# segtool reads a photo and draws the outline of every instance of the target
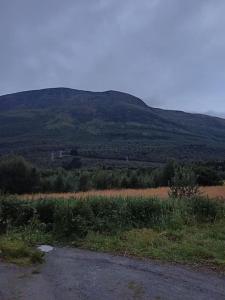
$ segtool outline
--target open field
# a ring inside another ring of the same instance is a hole
[[[77,198],[85,198],[90,196],[119,197],[117,196],[128,197],[149,197],[168,198],[168,193],[169,187],[162,187],[160,188],[138,189],[131,189],[109,190],[94,190],[85,192],[71,193],[62,193],[40,194],[41,193],[33,194],[29,194],[20,196],[21,198],[32,199],[36,200],[42,198],[62,198],[67,199],[76,197]],[[201,187],[200,190],[202,196],[207,196],[211,198],[218,198],[225,199],[225,186],[213,186],[211,187]]]

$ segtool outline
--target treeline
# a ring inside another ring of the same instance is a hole
[[[1,158],[0,163],[0,191],[3,193],[17,194],[41,192],[67,192],[86,191],[92,189],[109,189],[132,188],[147,188],[165,186],[169,186],[175,175],[176,169],[181,165],[174,161],[167,163],[164,167],[158,168],[123,169],[102,169],[85,170],[81,169],[67,170],[62,168],[54,170],[39,170],[23,158],[16,156],[6,156]],[[197,184],[203,186],[218,185],[222,185],[225,178],[225,174],[224,163],[217,163],[201,163],[189,164],[189,167],[195,175]]]

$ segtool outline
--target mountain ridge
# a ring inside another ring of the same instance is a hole
[[[98,151],[103,158],[110,152],[110,157],[127,156],[138,159],[160,161],[173,158],[179,159],[184,156],[176,150],[190,146],[190,156],[186,150],[186,159],[221,159],[225,153],[225,119],[196,113],[194,114],[182,111],[166,110],[149,106],[142,100],[127,93],[112,90],[101,92],[95,92],[59,87],[28,91],[4,95],[0,96],[0,153],[19,152],[25,153],[32,158],[32,151],[35,152],[37,148],[41,150],[36,155],[41,160],[42,155],[41,151],[52,151],[57,148],[66,149],[78,147],[82,155],[88,152],[96,155],[97,147],[102,148]],[[169,152],[164,149],[176,149]]]
[[[141,101],[143,105],[148,107],[152,109],[170,112],[181,113],[187,114],[190,115],[196,115],[210,117],[225,120],[225,117],[218,115],[213,115],[209,113],[211,112],[206,113],[198,112],[192,112],[183,110],[179,110],[167,108],[163,108],[148,104],[142,99],[127,92],[125,92],[114,90],[107,90],[99,92],[97,91],[83,90],[66,87],[63,86],[59,87],[52,87],[40,89],[36,89],[20,91],[11,93],[1,94],[0,97],[0,102],[2,97],[11,97],[14,95],[22,95],[26,93],[41,92],[54,90],[57,91],[74,91],[78,93],[102,94],[114,93],[127,95],[137,99]]]

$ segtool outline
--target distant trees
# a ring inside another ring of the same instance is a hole
[[[89,188],[89,178],[87,174],[86,173],[82,173],[84,174],[81,174],[79,178],[78,189],[80,191],[87,191]]]
[[[65,165],[64,168],[68,170],[78,169],[81,168],[82,164],[81,159],[78,157],[74,157],[71,162]]]
[[[199,186],[212,186],[223,185],[223,180],[225,177],[225,173],[220,172],[220,171],[213,167],[198,163],[190,163],[192,164],[184,163],[179,163],[175,161],[170,161],[162,168],[158,168],[154,170],[153,171],[151,176],[152,180],[152,185],[157,187],[158,186],[170,186],[173,179],[179,168],[183,169],[183,170],[186,174],[189,168],[195,176],[196,182]]]
[[[27,193],[34,191],[37,189],[40,182],[40,178],[39,173],[36,168],[34,168],[31,164],[24,160],[24,158],[17,156],[5,156],[0,159],[0,188],[1,192],[6,193],[18,194]]]
[[[203,166],[199,165],[201,166],[195,166],[193,169],[197,177],[197,181],[199,185],[204,186],[210,186],[219,185],[223,185],[223,180],[221,176],[218,171],[217,171],[211,167],[207,166]]]
[[[39,191],[42,192],[57,192],[61,193],[62,192],[66,192],[75,191],[77,187],[76,186],[77,179],[73,176],[73,173],[65,170],[61,168],[54,170],[49,170],[46,172],[42,172],[41,175],[41,182]]]
[[[170,185],[171,179],[174,178],[175,172],[175,170],[177,166],[176,162],[172,161],[169,161],[164,167],[162,170],[161,181],[160,185],[165,186],[166,186]]]
[[[85,169],[79,168],[79,158],[75,157],[71,162],[71,168],[63,169],[64,168],[42,170],[38,170],[32,165],[21,157],[15,156],[5,156],[0,159],[0,191],[4,193],[20,194],[34,192],[65,192],[86,191],[92,189],[100,190],[105,189],[130,188],[147,188],[165,186],[170,186],[171,191],[171,195],[181,195],[182,193],[188,195],[197,192],[197,186],[212,185],[222,185],[225,178],[225,172],[221,168],[200,164],[182,164],[172,161],[168,162],[165,166],[156,168],[122,169],[103,168],[93,169]]]
[[[73,148],[70,152],[70,155],[75,156],[79,155],[78,154],[78,149],[77,148]]]

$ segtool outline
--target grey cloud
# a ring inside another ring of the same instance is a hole
[[[113,89],[128,92],[147,100],[151,105],[174,109],[181,109],[191,111],[225,111],[225,21],[224,17],[225,5],[224,0],[124,0],[64,0],[47,0],[43,1],[29,0],[0,0],[0,35],[1,41],[0,70],[0,94],[24,90],[39,88],[61,86],[90,90],[101,90]]]

